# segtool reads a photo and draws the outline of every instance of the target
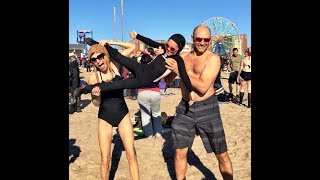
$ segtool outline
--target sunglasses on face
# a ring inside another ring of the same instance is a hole
[[[172,47],[170,47],[166,42],[165,47],[171,51],[172,52],[176,51],[176,49]]]
[[[210,38],[199,38],[197,37],[193,39],[197,42],[202,42],[203,39],[204,41],[204,42],[208,43],[210,40]]]
[[[91,63],[95,63],[97,59],[103,59],[104,58],[104,54],[101,54],[96,57],[98,58],[91,58],[90,61]]]

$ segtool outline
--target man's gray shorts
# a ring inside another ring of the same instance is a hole
[[[213,152],[216,154],[220,154],[226,152],[227,150],[225,135],[221,119],[217,97],[214,95],[207,99],[199,102],[194,102],[189,108],[188,102],[182,99],[176,109],[177,114],[172,124],[173,149],[179,149],[187,147],[191,149],[195,136],[195,134],[200,135],[207,153]]]

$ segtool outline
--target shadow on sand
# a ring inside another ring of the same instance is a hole
[[[171,132],[168,132],[163,134],[163,138],[165,139],[162,150],[164,161],[165,161],[167,165],[167,169],[169,173],[172,180],[176,180],[176,176],[174,168],[174,150],[172,149],[173,145],[172,137]],[[195,153],[191,150],[189,150],[187,154],[187,161],[190,166],[194,166],[201,171],[204,176],[203,180],[205,179],[212,180],[216,180],[216,178],[212,172],[205,166],[203,164]]]
[[[122,151],[125,151],[121,138],[118,134],[115,134],[113,137],[112,143],[114,143],[114,146],[111,157],[111,165],[109,178],[110,180],[114,180],[116,172],[117,171],[120,160],[121,159]],[[134,139],[134,140],[138,140],[144,137],[135,136]]]
[[[161,136],[165,139],[162,149],[163,158],[167,165],[167,169],[172,180],[176,180],[176,176],[174,166],[174,152],[172,148],[173,147],[173,143],[171,133],[170,131],[169,131],[165,133]],[[122,151],[125,151],[122,141],[120,136],[116,134],[113,138],[112,143],[114,143],[114,147],[112,152],[111,161],[111,165],[109,179],[112,180],[115,178],[116,171],[117,171],[120,160],[121,159]],[[212,172],[205,166],[203,164],[195,153],[191,150],[189,150],[187,154],[187,161],[190,166],[194,166],[205,176],[201,179],[203,180],[207,179],[208,180],[216,180],[216,178]],[[144,138],[144,137],[139,136],[135,136],[135,140],[138,140]]]
[[[76,141],[76,139],[69,139],[69,158],[71,155],[71,158],[69,160],[69,164],[74,162],[79,156],[81,151],[79,146],[76,146],[74,145]]]

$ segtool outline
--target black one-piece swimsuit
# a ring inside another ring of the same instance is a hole
[[[99,108],[98,117],[98,118],[102,119],[106,121],[110,124],[115,127],[118,127],[119,124],[126,114],[128,114],[128,108],[123,95],[123,89],[119,89],[117,90],[113,90],[106,92],[101,92],[101,103]],[[112,81],[121,81],[124,79],[118,75],[116,75],[113,79]],[[100,73],[100,77],[101,75],[101,71]]]

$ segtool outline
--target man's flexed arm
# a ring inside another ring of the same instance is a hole
[[[196,92],[203,94],[207,94],[206,93],[213,84],[213,83],[217,77],[218,73],[219,73],[221,64],[220,57],[214,54],[207,56],[207,58],[206,63],[200,75],[200,78],[199,76],[189,72],[188,75],[191,81],[192,86]],[[177,64],[174,60],[168,59],[166,61],[167,64],[166,67],[171,70],[176,74],[178,74],[178,68]]]
[[[214,54],[210,55],[206,58],[209,58],[204,66],[204,68],[200,75],[200,77],[198,78],[194,76],[189,76],[193,87],[194,87],[194,90],[202,94],[206,94],[209,89],[213,84],[220,70],[221,63],[220,58],[220,57]]]

